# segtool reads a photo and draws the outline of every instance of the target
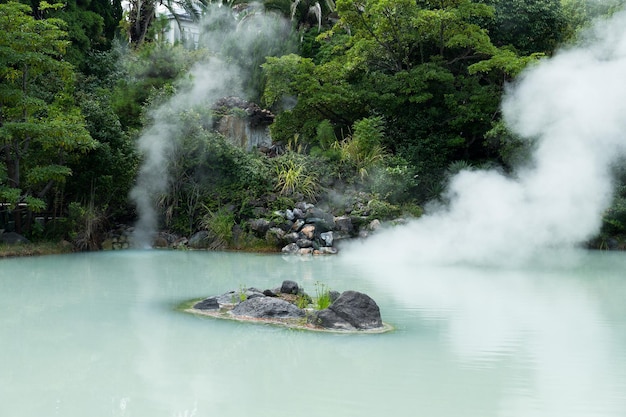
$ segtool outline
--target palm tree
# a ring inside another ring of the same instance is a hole
[[[291,13],[291,20],[297,22],[297,28],[311,24],[311,17],[316,22],[319,30],[321,30],[323,19],[327,14],[334,12],[335,8],[335,4],[333,0],[325,0],[323,5],[319,1],[303,0],[292,0],[290,11]]]
[[[214,2],[210,0],[129,0],[128,21],[128,34],[130,42],[133,46],[138,46],[144,43],[149,29],[155,20],[157,7],[162,5],[168,10],[180,26],[180,16],[184,16],[198,22],[209,3],[210,4]],[[223,3],[220,1],[215,3]]]

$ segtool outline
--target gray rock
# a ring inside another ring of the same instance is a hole
[[[231,311],[232,315],[256,318],[300,318],[306,316],[303,310],[288,302],[279,298],[267,297],[254,297],[244,301],[235,306]]]
[[[270,227],[270,223],[268,220],[264,219],[260,218],[262,219],[255,219],[248,222],[249,226],[252,231],[256,233],[260,236],[264,236],[267,231],[268,231]]]
[[[321,247],[320,247],[316,250],[320,253],[319,254],[325,255],[330,254],[337,254],[338,252],[337,248],[333,247],[325,246]]]
[[[249,298],[254,298],[258,294],[263,295],[262,291],[255,288],[249,288],[244,290],[236,291],[230,291],[219,296],[215,297],[220,306],[231,306]]]
[[[209,233],[206,231],[199,231],[191,236],[188,241],[188,246],[195,249],[206,249],[209,245]]]
[[[8,232],[0,234],[0,242],[8,244],[15,244],[30,243],[30,241],[23,236],[17,233],[13,232]]]
[[[303,220],[305,216],[305,214],[303,210],[299,208],[295,207],[292,211],[294,218],[294,220]]]
[[[381,220],[375,219],[369,223],[368,228],[371,231],[375,231],[379,230],[382,226],[382,225],[380,221]]]
[[[161,236],[157,236],[154,240],[152,246],[156,248],[167,248],[168,246],[168,242],[165,238]]]
[[[339,316],[333,311],[329,309],[322,309],[324,310],[317,311],[308,316],[307,321],[311,324],[324,328],[328,329],[345,330],[356,330],[356,328],[348,322]]]
[[[329,293],[329,297],[332,305],[339,297],[342,294],[335,290],[330,290]]]
[[[289,280],[284,280],[281,285],[280,292],[286,294],[298,294],[299,290],[300,290],[299,286],[295,281]]]
[[[190,237],[187,243],[187,247],[194,249],[204,249],[217,250],[226,248],[228,246],[227,242],[211,233],[207,231],[199,231]]]
[[[219,301],[218,303],[217,297],[210,297],[208,298],[203,300],[197,303],[193,306],[195,309],[206,310],[215,310],[220,308]]]
[[[313,247],[313,241],[309,239],[299,239],[294,243],[300,248],[306,248]]]
[[[294,242],[295,243],[290,243],[282,248],[281,251],[282,253],[291,254],[296,254],[298,253],[300,249],[298,245]]]
[[[333,232],[331,231],[327,232],[325,232],[320,234],[320,239],[324,242],[324,246],[325,246],[329,247],[333,245],[333,238],[334,240]]]
[[[302,219],[298,219],[294,221],[292,225],[291,230],[295,232],[299,232],[303,227],[305,225],[305,221]]]
[[[324,232],[332,230],[335,228],[335,222],[334,217],[331,213],[327,212],[315,207],[312,207],[306,211],[305,218],[306,222],[310,224],[315,224],[319,232]]]
[[[354,227],[351,218],[348,216],[339,216],[334,219],[335,223],[335,229],[340,232],[350,235],[355,232],[354,231]]]
[[[349,323],[354,327],[358,329],[372,329],[379,328],[383,326],[379,308],[375,301],[367,295],[356,291],[344,291],[328,308],[337,314],[341,318]]]
[[[275,245],[277,245],[283,242],[283,239],[285,235],[285,232],[281,229],[277,227],[273,227],[269,229],[268,230],[265,235],[265,241],[270,244]]]
[[[295,208],[300,210],[304,213],[311,208],[315,207],[314,206],[313,204],[301,201],[295,204]]]
[[[301,228],[300,233],[302,236],[306,238],[311,240],[314,239],[315,235],[315,225],[311,224],[306,224]]]
[[[288,233],[284,235],[283,239],[285,243],[296,243],[300,236],[299,235],[297,232],[291,232],[293,233]]]

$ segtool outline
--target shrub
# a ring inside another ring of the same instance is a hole
[[[315,309],[322,310],[328,308],[332,302],[329,288],[324,284],[320,282],[316,282],[315,286],[316,288],[316,300]]]
[[[367,205],[367,211],[370,217],[380,219],[382,220],[395,218],[401,216],[402,212],[401,208],[386,201],[375,198],[369,201]]]
[[[383,122],[381,117],[372,117],[360,120],[354,124],[354,133],[341,142],[337,142],[335,146],[339,150],[342,161],[351,165],[362,180],[368,177],[371,168],[383,162],[386,153],[381,143],[383,136]]]
[[[395,204],[403,203],[410,200],[412,190],[418,185],[416,169],[401,158],[397,157],[392,157],[385,161],[385,165],[381,165],[371,173],[367,184],[371,193],[379,195],[383,199]]]
[[[215,212],[212,211],[205,205],[206,214],[202,218],[200,222],[200,226],[211,233],[217,238],[227,243],[232,243],[233,237],[233,228],[235,224],[233,213],[226,209],[222,208]]]
[[[278,158],[275,166],[276,180],[275,191],[284,196],[292,196],[300,194],[311,201],[316,201],[319,188],[318,179],[315,172],[309,171],[305,159],[296,157],[291,153]]]

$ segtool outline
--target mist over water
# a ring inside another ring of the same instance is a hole
[[[611,168],[625,153],[626,137],[626,12],[620,12],[609,20],[600,22],[583,36],[578,44],[558,51],[553,57],[527,69],[506,92],[502,105],[504,119],[511,130],[523,137],[536,142],[531,164],[516,171],[515,175],[507,177],[494,170],[463,171],[452,179],[447,190],[448,205],[409,224],[377,235],[355,249],[363,259],[383,259],[441,264],[458,263],[496,264],[521,262],[549,248],[566,248],[578,245],[595,236],[600,229],[602,213],[610,205],[613,194]]]
[[[237,14],[230,8],[210,5],[206,15],[200,25],[201,30],[199,47],[208,49],[210,58],[194,65],[191,70],[186,84],[178,86],[176,93],[162,105],[151,110],[149,115],[153,122],[144,131],[138,140],[138,148],[143,158],[135,185],[131,191],[130,196],[137,208],[138,220],[135,226],[134,239],[135,246],[141,248],[149,248],[158,228],[160,212],[157,206],[159,197],[167,193],[170,186],[170,166],[173,155],[179,145],[180,134],[185,122],[181,120],[180,113],[199,107],[205,110],[209,108],[220,98],[228,96],[238,96],[245,99],[247,93],[244,81],[250,77],[256,63],[253,57],[264,56],[264,50],[274,47],[284,39],[288,32],[288,22],[262,10],[251,8]],[[204,125],[211,126],[211,120],[203,120]],[[203,111],[204,117],[211,118]]]

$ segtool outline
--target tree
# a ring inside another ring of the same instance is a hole
[[[149,37],[149,30],[156,19],[157,5],[163,5],[176,21],[183,15],[196,21],[199,21],[204,9],[213,1],[209,0],[167,0],[158,2],[154,0],[129,0],[128,5],[127,21],[128,37],[132,45],[137,46],[142,45]]]
[[[493,43],[498,46],[512,45],[521,55],[527,55],[538,52],[550,54],[563,40],[567,23],[561,0],[483,0],[482,3],[492,6],[495,11],[495,18],[485,24]]]
[[[30,7],[14,2],[0,4],[0,155],[2,162],[0,190],[0,199],[14,211],[17,230],[21,229],[21,212],[43,211],[47,206],[45,198],[55,185],[62,184],[72,173],[66,162],[77,152],[86,152],[96,147],[96,143],[87,132],[82,114],[72,98],[73,67],[62,59],[67,48],[66,33],[61,29],[63,21],[56,19],[35,20],[30,14]],[[40,8],[44,9],[51,6],[42,1]]]
[[[267,78],[264,99],[272,106],[292,97],[293,105],[278,114],[272,129],[274,139],[286,141],[296,133],[301,141],[315,146],[317,127],[322,123],[331,123],[340,139],[350,136],[355,122],[363,118],[383,117],[386,128],[382,143],[388,151],[402,156],[417,168],[422,187],[435,189],[448,164],[456,160],[480,162],[498,155],[497,150],[485,145],[484,136],[499,118],[499,103],[504,84],[540,55],[520,56],[509,48],[494,45],[485,29],[479,22],[493,18],[495,9],[487,5],[465,0],[336,0],[339,21],[333,28],[317,37],[320,46],[310,59],[294,55],[268,59],[263,67]]]

